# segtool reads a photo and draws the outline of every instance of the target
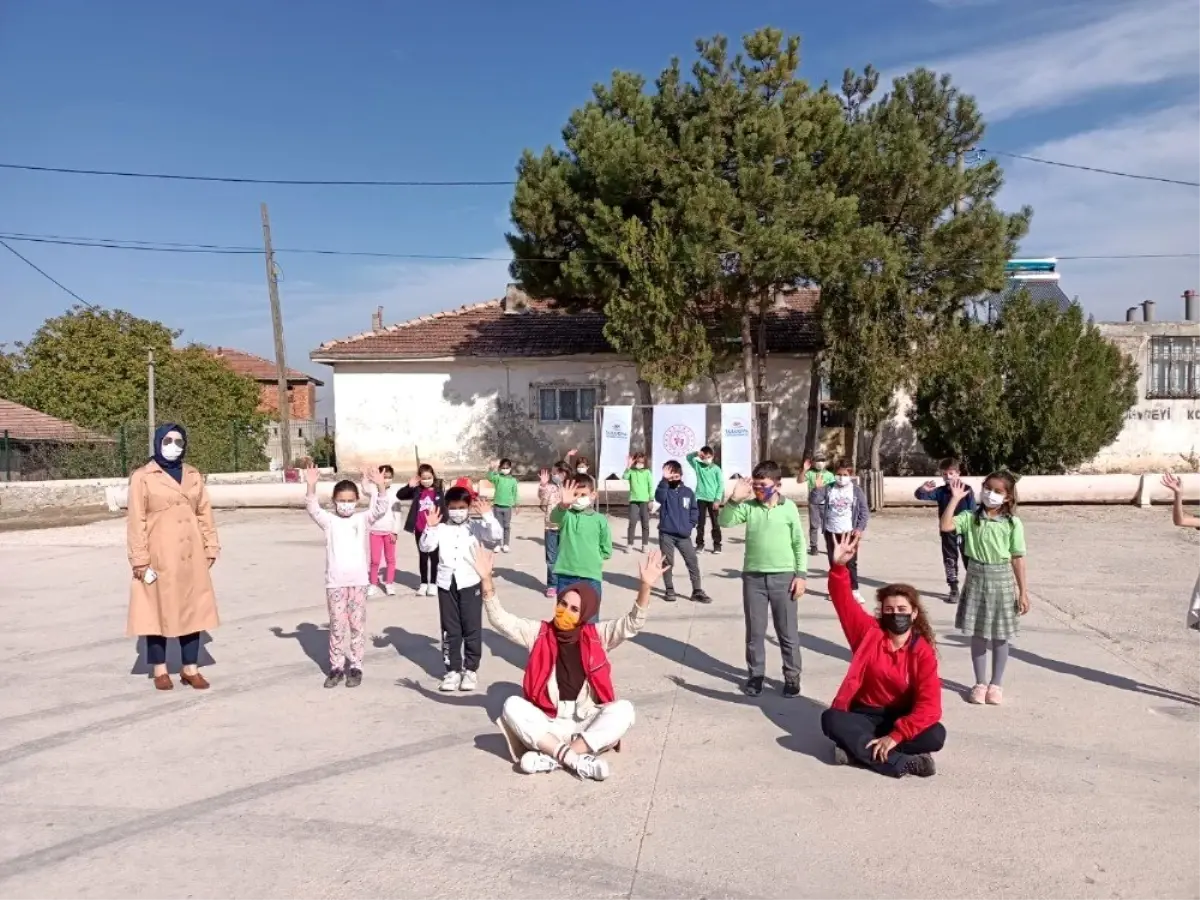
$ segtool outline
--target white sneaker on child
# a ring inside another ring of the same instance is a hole
[[[368,587],[367,594],[368,597],[376,597],[381,596],[382,592],[378,585],[373,584]]]
[[[576,774],[581,778],[591,780],[602,781],[608,778],[610,773],[608,763],[600,757],[592,755],[580,755],[575,768]]]
[[[396,592],[394,584],[389,583],[384,585],[383,589],[385,594],[389,596],[394,596]]]
[[[462,673],[455,671],[451,671],[446,673],[438,689],[443,692],[453,692],[459,690],[462,682]]]
[[[458,689],[465,692],[474,691],[478,685],[478,677],[477,672],[468,670],[462,673],[461,682]]]
[[[415,593],[416,596],[423,596],[427,595],[427,587],[429,586],[423,583],[416,588]]]
[[[501,552],[506,554],[510,552],[510,546],[506,544],[500,547]]]
[[[520,760],[519,767],[524,774],[542,774],[554,771],[562,767],[553,758],[546,754],[531,750],[524,753]]]

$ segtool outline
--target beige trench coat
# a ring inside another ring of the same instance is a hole
[[[131,567],[151,565],[159,577],[150,586],[135,578],[131,585],[127,631],[129,636],[157,635],[176,637],[214,629],[219,623],[216,600],[209,571],[209,561],[218,558],[220,547],[204,482],[197,468],[184,464],[182,482],[178,483],[152,460],[134,472],[130,478],[127,523],[128,558]]]

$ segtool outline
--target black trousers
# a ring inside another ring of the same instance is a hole
[[[436,549],[429,553],[419,550],[420,535],[418,532],[415,536],[418,546],[420,584],[435,584],[437,580],[437,573],[439,562],[439,551]]]
[[[824,531],[828,565],[832,568],[834,555],[836,550],[836,544],[835,539],[842,535]],[[858,567],[859,555],[857,552],[851,559],[847,565],[850,576],[852,590],[859,590]]]
[[[696,549],[703,550],[705,543],[705,528],[707,519],[711,524],[712,543],[714,550],[720,550],[722,546],[722,534],[719,522],[719,512],[716,506],[716,501],[698,500],[699,516],[696,533]]]
[[[823,733],[846,752],[853,761],[884,775],[897,778],[904,774],[904,766],[910,756],[941,751],[946,739],[946,732],[942,723],[936,723],[909,740],[899,743],[882,763],[876,761],[867,746],[868,742],[891,733],[897,718],[905,713],[866,707],[857,707],[849,711],[828,709],[822,713],[821,724]]]
[[[668,593],[674,594],[673,572],[676,549],[682,556],[691,582],[693,595],[703,592],[697,555],[690,536],[679,536],[659,530],[659,544],[665,567],[663,574],[664,587]]]
[[[452,580],[450,589],[438,589],[440,618],[443,641],[443,657],[448,671],[478,671],[482,650],[482,621],[483,609],[481,584],[459,589],[456,580]]]
[[[649,528],[650,522],[649,503],[642,501],[630,501],[628,509],[628,521],[627,544],[632,545],[635,538],[635,526],[640,523],[642,534],[642,545],[644,549],[647,545],[649,540]]]
[[[965,570],[966,560],[962,536],[954,532],[942,532],[940,536],[942,556],[947,584],[955,585],[959,582],[958,571],[958,561],[961,556]]]
[[[151,635],[145,637],[147,662],[151,665],[165,665],[167,660],[167,638],[160,635]],[[200,632],[179,636],[181,660],[183,666],[193,666],[197,664],[200,647]]]

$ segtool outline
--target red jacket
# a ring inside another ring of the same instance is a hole
[[[915,633],[905,646],[897,650],[892,647],[890,637],[881,627],[878,620],[858,603],[852,593],[848,570],[843,566],[834,565],[830,571],[828,583],[829,593],[853,655],[848,670],[832,704],[833,709],[848,710],[855,705],[878,705],[889,709],[906,708],[910,711],[897,719],[890,735],[897,743],[914,737],[941,720],[941,686],[935,649]],[[860,699],[865,679],[870,679],[875,695],[871,704],[866,704]]]
[[[556,706],[551,700],[549,690],[550,679],[554,677],[558,651],[558,643],[552,631],[554,627],[548,622],[543,622],[536,640],[531,650],[523,681],[524,697],[553,719],[557,714]],[[612,680],[611,666],[595,625],[590,623],[582,626],[579,641],[586,680],[599,704],[607,704],[615,701],[615,692]]]

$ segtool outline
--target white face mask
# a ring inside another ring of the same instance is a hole
[[[585,474],[589,471],[587,466],[578,466],[575,471],[579,474]]]
[[[949,485],[952,480],[959,477],[957,474],[948,474],[943,476],[943,484]]]
[[[426,478],[422,478],[420,482],[422,486],[427,488],[432,487],[434,483],[434,479],[431,477]]]
[[[851,483],[851,476],[845,475],[836,475],[835,478],[836,484],[841,487],[845,487]]]
[[[827,465],[827,461],[819,460],[814,463],[814,468],[819,471],[826,469]]]
[[[456,524],[462,524],[468,519],[469,510],[456,508],[448,510],[449,522]]]
[[[335,501],[335,510],[340,517],[350,517],[356,512],[357,503],[353,501]]]
[[[592,505],[592,500],[590,496],[584,496],[582,497],[577,497],[572,504],[572,509],[579,511],[587,510]]]
[[[501,468],[499,471],[500,474],[505,476],[510,475],[512,469],[508,468]]]
[[[985,489],[982,493],[982,500],[985,506],[990,509],[995,509],[1000,507],[1005,501],[1005,495],[989,489]]]
[[[168,462],[173,462],[179,459],[183,455],[184,449],[177,444],[163,444],[161,448],[161,454]]]

